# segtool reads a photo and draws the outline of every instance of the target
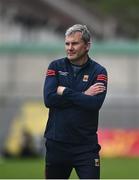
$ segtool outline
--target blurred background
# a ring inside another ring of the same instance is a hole
[[[49,63],[53,60],[65,56],[64,47],[64,34],[66,29],[76,23],[86,24],[92,33],[92,46],[89,54],[91,58],[106,67],[109,78],[108,93],[103,107],[100,112],[99,131],[99,137],[102,148],[101,153],[103,157],[139,157],[139,70],[138,72],[139,63],[139,0],[75,0],[77,1],[69,0],[0,0],[0,155],[0,159],[12,157],[44,157],[44,144],[43,133],[47,122],[48,110],[44,107],[43,100],[43,86],[47,68]],[[2,178],[7,177],[3,174]]]

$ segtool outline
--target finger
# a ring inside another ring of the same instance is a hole
[[[104,86],[100,86],[97,88],[102,89],[106,89],[106,87]]]
[[[102,84],[95,84],[91,87],[100,87],[104,86],[103,82]]]
[[[96,88],[96,92],[102,92],[106,90],[105,86],[101,87],[103,86],[100,87],[100,86]]]
[[[95,83],[94,86],[100,85],[104,85],[104,83],[98,82],[99,83]]]
[[[98,86],[94,88],[97,90],[101,90],[102,88],[102,90],[107,88],[104,86]]]

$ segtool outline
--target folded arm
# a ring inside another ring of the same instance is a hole
[[[51,107],[56,107],[63,108],[71,106],[71,102],[69,100],[65,100],[65,98],[64,97],[57,94],[58,81],[57,76],[57,72],[55,66],[51,63],[49,67],[48,68],[44,85],[43,93],[44,97],[44,102],[45,106],[50,108]]]
[[[102,70],[104,71],[102,72],[96,76],[96,80],[95,84],[94,84],[88,88],[85,92],[77,92],[67,87],[59,86],[58,85],[57,92],[57,93],[63,97],[64,97],[65,100],[69,100],[74,104],[87,109],[92,110],[99,110],[101,107],[104,101],[106,95],[107,81],[107,74],[106,70]]]

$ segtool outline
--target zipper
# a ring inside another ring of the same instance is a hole
[[[75,73],[73,75],[76,79],[77,74]]]

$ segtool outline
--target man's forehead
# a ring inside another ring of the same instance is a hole
[[[65,40],[73,39],[80,40],[82,39],[82,33],[78,31],[76,32],[74,32],[69,35],[65,36]]]
[[[73,31],[73,32],[67,35],[66,36],[66,37],[73,36],[82,36],[82,32],[78,31]]]

